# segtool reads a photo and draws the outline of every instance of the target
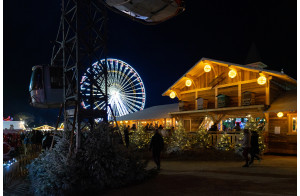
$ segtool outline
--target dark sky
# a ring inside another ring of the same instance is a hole
[[[244,64],[251,44],[255,43],[259,55],[262,62],[268,65],[268,69],[280,71],[283,67],[285,73],[296,79],[297,59],[297,0],[282,1],[242,0],[237,1],[219,0],[186,0],[186,11],[180,15],[164,23],[154,26],[146,26],[110,12],[109,13],[108,42],[108,56],[120,59],[134,67],[143,80],[146,90],[146,107],[173,102],[169,98],[160,96],[166,90],[180,77],[199,60],[204,57],[240,64]],[[37,0],[17,1],[4,0],[4,16],[3,20],[4,32],[3,100],[4,116],[13,116],[20,112],[32,113],[36,118],[37,124],[46,122],[51,123],[55,121],[59,111],[32,108],[29,104],[29,96],[28,89],[32,66],[40,64],[46,64],[50,62],[52,47],[51,41],[55,40],[60,18],[60,0],[42,1]]]

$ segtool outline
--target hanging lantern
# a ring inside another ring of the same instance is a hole
[[[279,118],[283,117],[284,114],[282,112],[278,112],[277,115]]]
[[[211,70],[211,66],[208,64],[207,63],[204,67],[204,71],[206,72],[210,72]]]
[[[192,83],[191,79],[187,79],[185,83],[186,86],[189,87],[193,84]]]
[[[262,73],[258,79],[257,78],[257,83],[261,85],[264,85],[266,83],[267,79]]]
[[[177,96],[176,95],[174,91],[172,91],[169,96],[170,96],[171,99],[173,99]]]
[[[237,74],[236,70],[232,69],[228,72],[228,76],[231,78],[235,78]]]

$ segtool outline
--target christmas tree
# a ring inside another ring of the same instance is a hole
[[[230,136],[228,134],[224,133],[224,135],[223,133],[219,143],[216,146],[217,149],[219,150],[223,150],[228,151],[232,149],[233,149],[233,145],[230,140]]]
[[[187,133],[186,133],[182,122],[179,122],[178,127],[174,131],[167,141],[167,153],[179,153],[183,151],[191,148],[191,144],[188,138]]]

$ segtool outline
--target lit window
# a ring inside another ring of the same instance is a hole
[[[292,130],[293,132],[297,132],[297,119],[298,118],[294,117],[292,119]]]

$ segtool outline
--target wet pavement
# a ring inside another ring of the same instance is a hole
[[[236,161],[232,162],[228,161],[162,161],[161,172],[156,176],[144,182],[139,184],[112,190],[106,191],[104,195],[141,195],[145,196],[150,195],[205,195],[211,196],[218,195],[222,196],[225,195],[249,196],[260,195],[272,196],[291,195],[297,195],[297,156],[273,156],[269,155],[263,157],[262,162],[255,161],[253,165],[248,168],[242,168],[243,162]],[[4,196],[24,195],[28,195],[29,183],[23,179],[18,181],[4,190]],[[154,163],[151,161],[148,166],[149,169],[155,167]]]
[[[296,156],[272,156],[264,156],[262,162],[255,161],[253,165],[248,168],[242,168],[243,162],[203,161],[162,161],[162,168],[158,176],[143,183],[129,187],[125,187],[120,189],[108,191],[107,195],[187,195],[226,195],[230,196],[235,195],[241,196],[262,195],[272,196],[291,195],[297,195],[297,160]],[[149,168],[154,167],[153,161],[149,163]]]

